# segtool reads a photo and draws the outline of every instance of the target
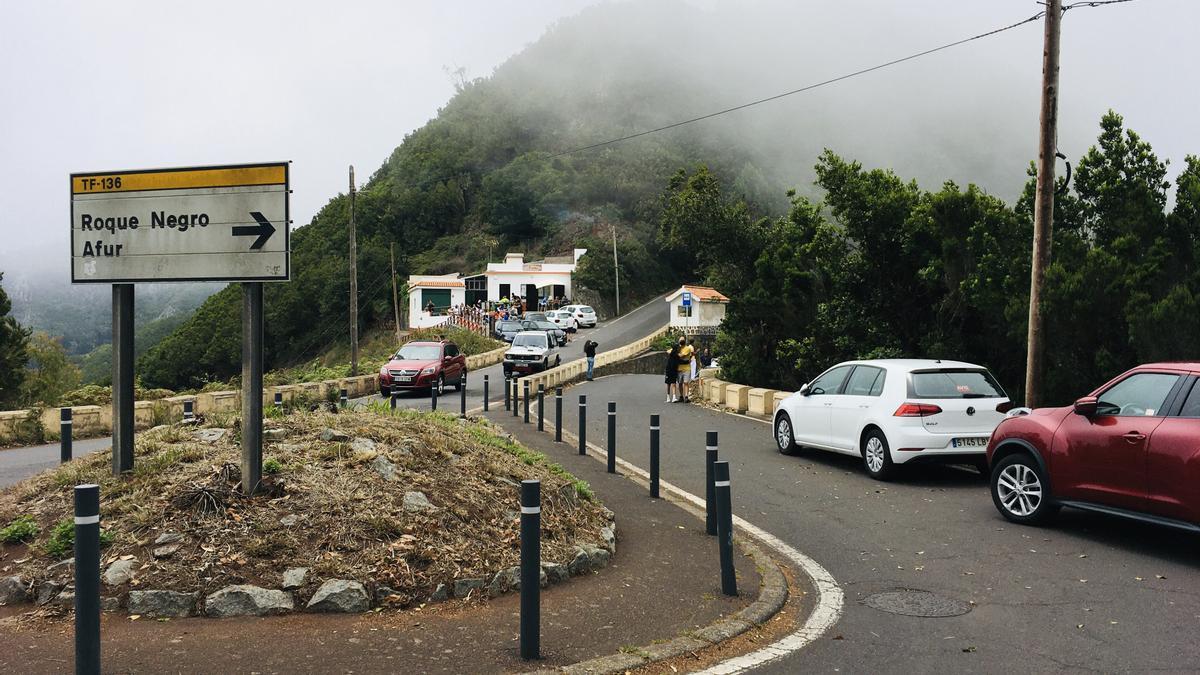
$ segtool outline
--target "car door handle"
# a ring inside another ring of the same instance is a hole
[[[1124,438],[1131,443],[1138,442],[1145,439],[1145,435],[1139,432],[1135,431],[1131,431],[1123,435]]]

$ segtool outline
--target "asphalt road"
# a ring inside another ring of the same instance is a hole
[[[594,328],[578,330],[575,340],[559,351],[564,362],[583,357],[583,342],[589,338],[599,343],[598,351],[603,351],[624,345],[646,336],[666,324],[669,319],[669,307],[660,297],[618,318],[599,324]],[[14,484],[39,472],[57,465],[59,458],[59,444],[0,450],[0,488]],[[503,402],[503,368],[498,364],[469,373],[467,405],[469,410],[483,405],[483,376],[488,374],[490,381],[489,397],[494,402]],[[73,452],[76,457],[111,448],[111,437],[74,441]],[[404,393],[398,399],[398,406],[428,410],[432,404],[428,392]],[[459,393],[448,387],[447,395],[439,400],[439,410],[458,410],[460,405]],[[355,403],[379,400],[378,396],[355,399]]]
[[[663,403],[665,392],[660,376],[611,376],[573,387],[564,396],[565,429],[577,430],[578,394],[588,394],[588,440],[605,446],[607,401],[618,401],[617,454],[647,469],[649,414],[662,414],[662,478],[703,496],[705,430],[718,430],[721,456],[731,462],[734,512],[814,558],[834,576],[846,594],[842,618],[827,634],[797,653],[759,669],[767,673],[824,672],[1194,671],[1200,667],[1200,644],[1194,638],[1200,630],[1200,537],[1068,510],[1049,528],[1030,528],[1007,523],[993,508],[984,479],[969,468],[914,466],[890,484],[871,480],[855,459],[811,450],[790,458],[775,451],[768,424],[691,405]],[[887,613],[864,603],[873,594],[915,588],[964,605],[965,614],[947,618],[924,618]]]

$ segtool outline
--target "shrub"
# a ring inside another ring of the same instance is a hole
[[[0,530],[0,541],[6,543],[13,544],[31,540],[39,533],[39,528],[35,520],[30,515],[23,515],[17,517],[12,521],[7,526]]]
[[[57,558],[64,558],[73,553],[75,528],[73,521],[65,518],[53,527],[44,548],[48,554]],[[101,530],[99,539],[101,548],[111,544],[113,538],[111,533]]]
[[[282,465],[277,458],[268,458],[263,464],[262,471],[266,474],[277,474],[282,471]]]

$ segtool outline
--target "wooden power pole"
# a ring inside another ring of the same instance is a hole
[[[1041,382],[1044,369],[1044,318],[1042,313],[1041,298],[1046,268],[1050,262],[1053,223],[1058,102],[1060,34],[1063,11],[1062,0],[1047,0],[1046,5],[1044,40],[1043,73],[1033,238],[1027,350],[1027,367],[1025,387],[1025,406],[1034,407],[1043,404]]]
[[[358,330],[357,265],[355,213],[355,195],[356,191],[353,168],[352,164],[349,168],[349,189],[350,211],[349,234],[350,264],[350,324],[351,346],[351,368],[350,373],[352,377],[357,375],[359,350],[358,343]]]
[[[617,242],[615,230],[615,226],[612,227],[613,247],[614,269],[615,297],[616,315],[620,317],[619,278],[619,270],[617,254]]]
[[[389,243],[389,251],[392,281],[395,324],[395,331],[397,346],[400,342],[401,338],[401,319],[399,310],[397,282],[394,260],[394,243]]]

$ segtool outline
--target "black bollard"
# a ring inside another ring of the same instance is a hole
[[[562,442],[562,387],[556,387],[555,398],[556,420],[555,441],[558,442]]]
[[[611,400],[608,404],[608,423],[607,428],[608,432],[607,443],[607,473],[616,473],[616,402]]]
[[[523,391],[524,409],[523,422],[527,425],[530,421],[530,385],[528,380],[523,381]]]
[[[729,465],[728,461],[719,461],[714,463],[715,486],[717,503],[718,539],[721,573],[722,592],[726,595],[737,596],[737,587],[733,561],[733,540]]]
[[[523,659],[540,659],[540,524],[540,480],[524,480],[521,485],[520,560],[520,654]]]
[[[578,401],[579,410],[578,421],[579,426],[578,435],[579,442],[578,451],[578,455],[586,455],[586,408],[587,410],[586,395],[580,394]]]
[[[511,398],[510,376],[506,373],[504,379],[504,397],[505,409],[506,411],[510,410]]]
[[[390,410],[395,411],[397,407],[397,394],[393,392],[390,392],[389,400]]]
[[[716,501],[714,484],[714,472],[713,465],[718,459],[718,436],[716,431],[706,431],[706,489],[705,508],[706,514],[705,521],[707,534],[717,536],[716,507]]]
[[[437,410],[440,380],[435,381],[431,387],[431,409],[433,412]]]
[[[467,388],[464,380],[460,386],[460,418],[465,418],[467,411]]]
[[[75,537],[74,545],[75,551],[75,670],[77,674],[100,674],[100,556],[99,487],[94,484],[77,485],[74,490]]]
[[[538,423],[537,428],[539,432],[544,430],[544,393],[545,391],[544,384],[539,383],[537,391],[537,403],[539,408],[538,413]]]
[[[183,401],[183,421],[188,424],[194,420],[194,401],[190,399]]]
[[[660,438],[660,416],[653,413],[650,417],[650,494],[651,498],[659,498],[660,494],[659,485]]]
[[[348,390],[345,388],[341,388],[339,393],[339,397],[340,407],[344,408],[348,407]]]
[[[483,408],[484,412],[489,411],[489,376],[485,374],[483,378]]]
[[[274,392],[274,407],[278,409],[283,409],[283,396],[281,392]]]
[[[518,380],[514,379],[512,382],[512,413],[514,417],[519,416],[519,410],[520,406],[519,399],[519,387]]]
[[[60,409],[60,463],[65,463],[71,460],[73,452],[72,443],[72,429],[73,421],[72,416],[73,412],[71,407],[64,407]]]

